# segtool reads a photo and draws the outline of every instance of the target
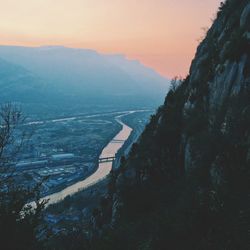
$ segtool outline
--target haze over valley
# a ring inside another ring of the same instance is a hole
[[[153,70],[144,66],[138,61],[127,60],[124,55],[104,55],[91,50],[79,49],[74,49],[57,46],[35,47],[37,48],[25,47],[0,46],[0,83],[3,90],[0,95],[2,101],[11,101],[24,103],[25,105],[32,104],[30,111],[36,108],[41,108],[47,105],[51,108],[58,109],[58,105],[68,111],[77,107],[89,107],[89,109],[95,107],[116,109],[149,107],[154,108],[162,102],[169,87],[169,81],[161,76]],[[82,108],[81,112],[86,112]]]
[[[98,162],[102,151],[109,144],[109,155],[113,157],[118,153],[119,148],[123,154],[127,153],[133,142],[137,140],[158,104],[162,102],[169,87],[169,81],[161,76],[152,69],[145,67],[138,61],[127,60],[124,55],[108,55],[100,54],[92,50],[82,49],[75,49],[58,46],[28,47],[0,46],[0,86],[2,90],[0,96],[1,104],[10,103],[20,109],[25,117],[25,121],[17,130],[15,137],[23,130],[32,135],[24,138],[24,147],[12,158],[11,163],[15,170],[14,178],[16,183],[21,184],[25,187],[35,186],[42,182],[41,191],[41,197],[59,192],[68,187],[84,180],[98,172],[102,164]],[[112,162],[106,168],[108,172],[97,175],[95,182],[104,178],[111,170]],[[126,125],[121,123],[120,116],[131,124],[132,133],[126,130]],[[112,143],[112,139],[120,132],[126,139]],[[126,147],[121,147],[129,137]],[[116,165],[120,163],[118,158]]]

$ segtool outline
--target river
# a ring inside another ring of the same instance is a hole
[[[47,196],[42,198],[42,200],[48,200],[47,206],[58,202],[64,199],[68,196],[72,195],[89,187],[93,185],[106,178],[110,172],[112,168],[112,162],[103,162],[99,164],[97,170],[91,175],[85,179],[74,184],[60,191]],[[132,128],[131,128],[121,121],[121,117],[130,114],[137,112],[135,111],[128,111],[127,113],[119,115],[115,117],[116,122],[122,125],[122,129],[119,132],[107,145],[102,151],[99,157],[100,158],[110,157],[114,157],[119,149],[121,148],[132,132]],[[28,204],[35,208],[35,204],[36,203],[32,202]]]

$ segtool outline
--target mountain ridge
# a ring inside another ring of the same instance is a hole
[[[73,102],[84,103],[99,103],[97,102],[105,103],[105,101],[112,103],[122,102],[129,104],[129,102],[136,106],[137,102],[141,106],[151,102],[155,105],[164,95],[168,89],[168,80],[162,77],[153,70],[143,66],[140,62],[131,61],[120,55],[117,62],[117,56],[102,55],[92,50],[68,48],[61,46],[29,47],[11,46],[0,46],[0,57],[10,63],[19,65],[39,78],[44,82],[47,87],[47,92],[52,91],[57,97],[57,99],[69,99]],[[122,100],[118,100],[118,97],[122,97]],[[139,101],[136,100],[137,96]]]

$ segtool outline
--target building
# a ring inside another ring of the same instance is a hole
[[[68,154],[56,154],[51,156],[51,159],[54,161],[69,160],[73,159],[75,156],[75,155],[71,153],[66,153]]]

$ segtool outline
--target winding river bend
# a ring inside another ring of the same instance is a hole
[[[110,172],[112,168],[112,162],[102,162],[98,164],[98,169],[93,174],[82,181],[80,181],[60,191],[47,196],[42,198],[43,201],[45,199],[49,201],[46,206],[57,203],[67,197],[85,189],[93,185],[106,178]],[[114,157],[119,149],[121,148],[132,132],[132,128],[131,128],[121,121],[121,117],[130,114],[137,112],[138,111],[129,111],[125,113],[115,117],[116,122],[122,125],[122,129],[120,131],[108,144],[103,150],[98,158]],[[33,207],[36,205],[33,201],[29,204]]]

